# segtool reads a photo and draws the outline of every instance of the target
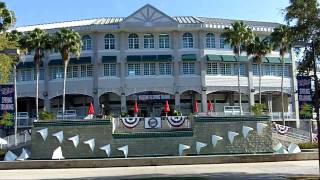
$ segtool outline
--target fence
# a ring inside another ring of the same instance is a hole
[[[29,141],[31,141],[31,136],[28,131],[25,131],[22,133],[17,134],[17,145],[22,144],[20,143],[25,143]],[[3,145],[0,146],[1,149],[5,149],[15,146],[15,135],[12,135],[4,137],[1,139],[5,139],[7,142],[7,144]]]

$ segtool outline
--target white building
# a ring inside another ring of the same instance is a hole
[[[189,16],[185,17],[172,17],[147,4],[127,17],[119,17],[101,18],[27,26],[17,28],[18,31],[28,31],[39,28],[54,32],[64,27],[73,29],[79,32],[82,37],[83,45],[80,60],[71,59],[67,76],[67,109],[76,109],[80,116],[85,115],[90,102],[94,102],[96,112],[100,112],[102,104],[102,113],[107,114],[112,113],[117,115],[121,112],[132,112],[134,101],[138,101],[140,112],[146,116],[155,116],[160,115],[165,100],[169,100],[172,109],[180,109],[184,115],[193,111],[194,101],[198,101],[201,112],[207,111],[207,101],[211,100],[214,105],[214,112],[223,112],[224,106],[238,105],[237,66],[237,61],[231,49],[220,35],[225,27],[229,27],[234,20]],[[47,54],[42,67],[40,85],[40,106],[52,111],[62,107],[62,88],[63,68],[60,53],[53,51]],[[275,113],[281,112],[281,102],[280,98],[281,86],[281,66],[279,58],[279,52],[273,52],[264,59],[262,82],[262,101],[268,105],[269,111]],[[35,112],[35,75],[32,55],[26,57],[26,61],[18,66],[18,91],[19,111]],[[258,101],[258,66],[244,54],[240,58],[241,78],[240,76],[243,112],[249,112],[251,105]],[[284,86],[285,98],[285,110],[290,118],[295,119],[297,113],[296,78],[296,70],[294,60],[288,55],[286,59]],[[257,34],[262,37],[268,36],[278,24],[266,22],[244,21]]]

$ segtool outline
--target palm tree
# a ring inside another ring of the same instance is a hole
[[[38,109],[39,101],[39,68],[45,53],[45,51],[50,50],[52,45],[51,42],[51,36],[45,31],[38,28],[34,29],[34,30],[27,33],[26,34],[24,38],[25,38],[25,48],[29,51],[34,51],[34,63],[36,66],[36,117],[37,121],[39,117],[39,107]]]
[[[6,30],[16,22],[16,20],[14,12],[7,9],[6,4],[4,2],[0,2],[0,32],[2,32]]]
[[[247,46],[247,54],[249,55],[253,55],[253,58],[258,65],[259,67],[259,104],[261,104],[261,85],[262,67],[261,69],[263,61],[262,60],[267,54],[271,53],[272,49],[272,46],[269,40],[269,38],[265,38],[261,40],[257,35],[254,39],[254,41]]]
[[[74,55],[78,58],[79,58],[81,51],[81,47],[82,43],[81,40],[79,33],[74,31],[75,30],[67,29],[64,28],[54,34],[54,47],[58,49],[64,63],[64,70],[63,89],[63,102],[62,113],[62,117],[64,120],[65,108],[65,100],[66,88],[67,68],[70,58],[70,54]]]
[[[240,55],[243,50],[245,50],[245,46],[252,40],[253,36],[253,34],[250,28],[249,28],[241,21],[235,21],[235,22],[231,24],[231,28],[225,28],[223,33],[220,35],[226,37],[225,42],[229,44],[233,47],[234,53],[236,55],[237,55],[238,75],[238,85],[239,101],[239,105],[241,108],[241,96],[240,77]],[[242,107],[241,110],[242,112]]]
[[[290,48],[291,44],[291,35],[290,37],[291,31],[290,33],[291,29],[287,26],[285,25],[281,25],[277,27],[276,27],[272,33],[271,34],[271,41],[273,44],[273,49],[278,49],[279,47],[279,53],[281,57],[282,70],[281,89],[281,99],[282,111],[281,115],[283,123],[284,124],[285,124],[284,115],[284,89],[283,85],[284,79],[284,70],[285,66],[284,57]]]

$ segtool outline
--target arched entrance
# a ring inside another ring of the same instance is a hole
[[[201,112],[201,94],[195,91],[191,90],[187,90],[180,94],[180,110],[183,115],[187,115],[191,113],[194,113],[194,108],[195,110],[194,104],[195,106],[195,100],[198,104],[198,111]]]
[[[108,92],[103,94],[99,97],[99,103],[100,101],[102,115],[110,115],[119,116],[121,112],[121,98],[119,95],[112,92]]]
[[[262,103],[267,105],[270,113],[278,113],[282,112],[282,111],[281,92],[277,91],[266,91],[261,93],[261,101]],[[293,109],[291,99],[292,98],[290,94],[284,92],[284,112],[293,112]],[[258,93],[254,95],[255,99],[255,103],[259,103],[259,93]]]
[[[141,92],[129,95],[126,102],[129,116],[133,116],[134,114],[133,110],[134,108],[134,102],[137,101],[139,108],[139,116],[150,117],[157,117],[161,116],[165,114],[163,110],[165,102],[167,99],[171,110],[168,114],[170,115],[173,113],[175,100],[174,95],[169,94],[167,93],[155,91],[143,91],[145,92]]]
[[[88,109],[91,102],[93,103],[93,99],[91,96],[80,94],[66,94],[66,99],[65,104],[66,110],[76,110],[77,117],[79,117],[79,118],[87,116]],[[58,96],[57,96],[50,99],[50,103],[51,111],[56,114],[59,110],[61,111],[62,110],[62,106],[63,100],[62,95]]]
[[[210,100],[214,105],[214,111],[217,112],[224,112],[224,107],[227,106],[239,106],[239,96],[238,92],[234,91],[218,91],[214,92],[207,94],[207,98],[208,102]],[[242,97],[241,101],[242,111],[245,112],[250,112],[249,98],[248,95],[241,93],[242,94],[241,99]]]
[[[36,117],[36,98],[34,97],[18,97],[17,102],[18,108],[18,112],[28,112],[30,118]],[[39,101],[39,107],[38,107],[40,111],[44,108],[44,100],[39,98],[38,103]]]

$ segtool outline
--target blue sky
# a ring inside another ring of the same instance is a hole
[[[144,5],[149,3],[170,16],[198,16],[224,18],[235,19],[252,20],[274,22],[283,22],[282,9],[289,5],[289,0],[4,0],[9,8],[15,12],[17,17],[17,22],[16,26],[54,22],[102,17],[123,17],[129,15]]]

